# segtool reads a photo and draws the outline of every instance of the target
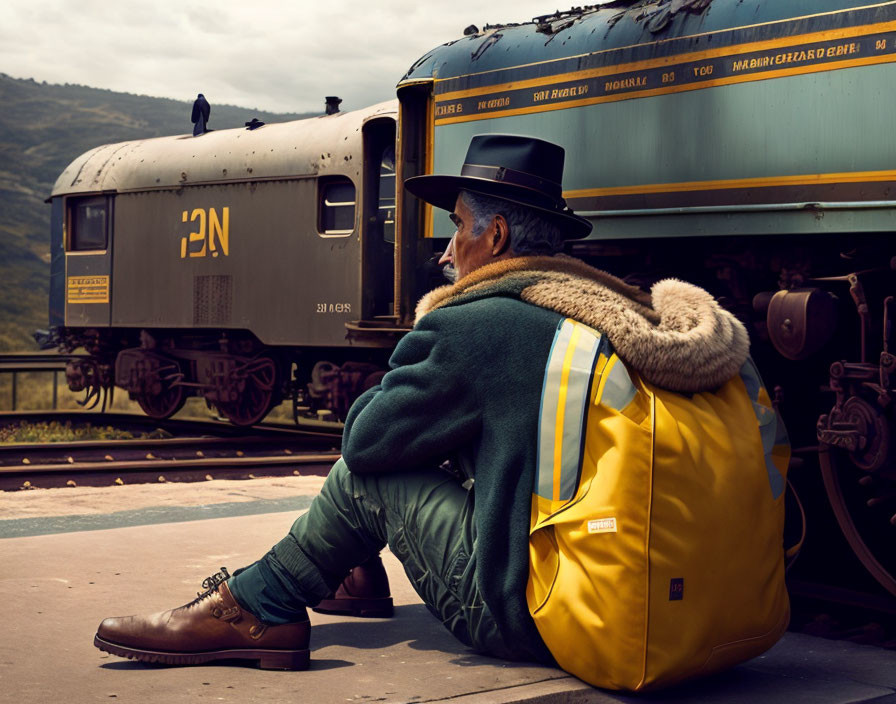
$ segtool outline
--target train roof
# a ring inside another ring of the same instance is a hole
[[[397,117],[397,101],[393,100],[358,110],[281,123],[271,123],[255,129],[242,128],[210,131],[198,137],[183,135],[132,141],[100,146],[77,157],[60,175],[52,190],[51,197],[82,193],[139,191],[221,182],[282,178],[325,173],[351,155],[343,146],[349,140],[353,148],[357,143],[351,136],[359,133],[366,122],[379,117]]]
[[[675,40],[702,36],[708,49],[726,43],[725,33],[734,30],[749,30],[754,27],[803,18],[824,24],[824,15],[855,8],[867,8],[870,15],[877,13],[890,20],[895,2],[870,2],[866,0],[792,0],[772,2],[760,0],[616,0],[537,17],[528,23],[486,26],[481,30],[471,26],[464,37],[435,48],[414,63],[400,82],[399,87],[432,80],[443,81],[465,77],[464,87],[469,88],[495,77],[495,72],[526,66],[525,74],[507,71],[500,80],[511,81],[589,68],[585,56],[608,53],[612,63],[622,63],[676,53]]]

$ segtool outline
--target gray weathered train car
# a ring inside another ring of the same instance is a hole
[[[346,341],[346,322],[392,314],[392,268],[394,233],[394,155],[396,107],[393,101],[358,111],[254,128],[207,132],[199,137],[179,136],[106,145],[81,155],[61,174],[52,191],[52,247],[51,322],[67,348],[84,346],[93,356],[68,368],[70,386],[95,392],[114,383],[130,392],[148,414],[161,418],[178,411],[187,395],[199,394],[236,424],[257,422],[287,392],[290,367],[295,364],[300,376],[296,390],[318,396],[322,406],[343,409],[372,372],[383,367],[389,335],[371,341]]]

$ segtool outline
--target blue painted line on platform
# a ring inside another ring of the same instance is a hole
[[[294,497],[190,506],[162,506],[123,511],[106,514],[85,514],[0,520],[0,539],[75,532],[111,529],[124,527],[193,521],[198,520],[305,510],[310,506],[313,496]]]

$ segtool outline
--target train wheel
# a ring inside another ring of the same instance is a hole
[[[837,520],[852,550],[877,581],[896,597],[896,552],[892,549],[896,541],[896,513],[893,513],[896,502],[896,480],[882,476],[880,472],[866,473],[856,468],[843,451],[822,444],[819,456],[824,485]]]
[[[139,393],[134,394],[134,398],[147,416],[160,420],[165,419],[173,415],[183,407],[186,397],[182,386],[171,386],[163,383],[163,388],[159,394]]]
[[[262,420],[279,400],[275,395],[277,387],[277,368],[274,360],[269,357],[263,356],[253,360],[247,364],[244,371],[246,375],[244,388],[238,400],[233,402],[224,402],[216,404],[218,411],[235,425],[244,426],[252,425]]]

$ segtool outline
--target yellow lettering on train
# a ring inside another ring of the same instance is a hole
[[[199,219],[199,230],[194,232],[189,232],[189,244],[191,245],[196,242],[202,242],[201,250],[197,251],[189,251],[189,257],[204,257],[206,254],[206,212],[202,209],[194,209],[191,214],[190,221],[193,222]]]
[[[604,86],[605,92],[611,92],[621,90],[628,90],[634,88],[638,88],[645,87],[647,83],[647,79],[644,75],[635,77],[610,81],[606,81]]]
[[[214,208],[209,209],[209,247],[213,257],[218,257],[218,249],[216,245],[216,237],[220,245],[220,249],[224,256],[229,256],[229,207],[222,208],[222,219],[219,220],[217,212]]]
[[[881,40],[877,40],[875,44],[875,50],[885,50],[887,46],[887,41],[888,40],[885,39]]]
[[[219,213],[217,208],[197,208],[190,211],[182,210],[182,223],[196,223],[194,230],[181,237],[180,244],[180,258],[187,258],[204,257],[210,255],[216,257],[220,255],[229,256],[229,207],[222,207]]]
[[[795,50],[747,59],[733,60],[732,65],[732,71],[736,72],[766,68],[772,65],[777,66],[783,66],[821,60],[825,58],[834,58],[852,55],[860,51],[861,45],[857,42],[850,42],[824,48]],[[876,48],[878,50],[886,48],[886,40],[877,41]],[[694,75],[704,75],[695,68]]]
[[[437,105],[435,109],[435,117],[441,117],[463,113],[463,104],[459,102],[445,105]]]
[[[538,102],[546,100],[559,100],[579,97],[587,94],[589,90],[589,85],[584,83],[564,88],[557,88],[549,90],[540,90],[533,93],[533,102]]]
[[[733,62],[732,69],[734,72],[746,70],[754,70],[758,68],[764,68],[772,64],[774,59],[770,56],[765,56],[761,57],[756,57],[749,59],[745,59]]]
[[[833,58],[858,53],[860,45],[857,43],[849,43],[834,46],[827,49],[826,56],[829,58]]]
[[[502,97],[485,100],[480,100],[477,104],[477,111],[491,110],[508,107],[511,101],[509,96],[504,96]]]

